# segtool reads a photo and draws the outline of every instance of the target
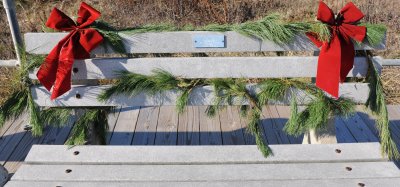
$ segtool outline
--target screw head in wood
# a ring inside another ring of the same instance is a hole
[[[71,173],[73,171],[71,169],[67,169],[66,168],[65,173]]]
[[[77,155],[81,152],[77,151],[74,151],[73,154],[75,155]]]
[[[347,167],[345,168],[347,171],[351,171],[353,169],[351,167]]]
[[[337,153],[341,153],[341,150],[339,149],[335,149],[336,154]]]
[[[80,99],[81,97],[81,96],[78,92],[75,96],[75,98]]]
[[[78,73],[79,71],[79,69],[75,67],[74,69],[73,67],[73,73]]]
[[[365,187],[365,184],[363,183],[358,183],[358,186],[361,187]]]

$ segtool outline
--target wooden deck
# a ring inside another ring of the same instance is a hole
[[[245,132],[246,120],[238,115],[238,107],[231,106],[221,112],[214,118],[208,118],[205,113],[206,106],[200,106],[198,107],[190,106],[183,114],[179,115],[175,112],[175,106],[163,106],[161,107],[123,108],[118,108],[117,111],[109,116],[109,132],[107,140],[108,144],[115,145],[251,145],[255,144],[254,138]],[[7,123],[0,129],[0,163],[5,166],[10,173],[14,173],[18,168],[26,156],[33,144],[63,144],[68,137],[73,124],[61,128],[47,127],[45,130],[44,136],[37,138],[32,137],[30,132],[25,129],[27,124],[26,116]],[[377,142],[378,138],[376,130],[374,126],[374,120],[359,107],[359,112],[351,118],[345,119],[338,117],[336,119],[337,139],[339,143],[366,142]],[[294,137],[286,135],[281,129],[289,117],[290,111],[288,106],[269,106],[264,110],[263,117],[263,125],[265,137],[269,144],[300,144],[303,137]],[[394,138],[397,144],[400,145],[400,106],[389,106],[388,108],[391,121],[391,129],[394,134]]]

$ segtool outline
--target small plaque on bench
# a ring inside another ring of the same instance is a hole
[[[225,36],[221,34],[210,34],[206,35],[202,34],[204,35],[194,35],[193,40],[195,48],[224,48],[225,46]]]

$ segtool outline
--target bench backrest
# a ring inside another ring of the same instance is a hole
[[[120,34],[124,40],[126,51],[133,54],[152,53],[213,53],[207,57],[167,57],[145,58],[98,58],[82,60],[77,60],[74,64],[72,80],[83,80],[114,79],[116,71],[125,70],[141,74],[151,74],[152,70],[157,69],[166,70],[174,75],[189,78],[262,78],[285,77],[315,77],[316,73],[318,56],[259,56],[239,57],[229,56],[229,52],[254,52],[301,51],[318,51],[317,47],[305,36],[299,36],[289,45],[278,45],[271,41],[264,41],[251,37],[247,37],[235,32],[216,32],[188,31],[186,32],[174,32],[148,33],[129,35]],[[174,105],[179,93],[173,90],[151,97],[142,93],[132,98],[122,95],[115,96],[107,103],[97,101],[97,96],[108,85],[74,85],[70,92],[65,94],[54,101],[50,100],[49,92],[41,86],[32,87],[34,99],[39,106],[141,106],[164,105]],[[33,54],[47,54],[68,33],[26,33],[25,38],[26,51]],[[360,103],[365,102],[368,96],[368,83],[345,83],[340,85],[340,95],[351,98]],[[204,86],[193,91],[189,101],[189,105],[211,105],[213,100],[212,87]],[[365,77],[369,68],[366,57],[356,57],[353,70],[349,73],[348,77]],[[357,46],[355,50],[381,50],[386,47],[383,40],[380,45],[373,47],[364,44]],[[91,54],[113,54],[112,48],[105,46],[99,46]],[[381,58],[374,57],[375,64],[380,68]],[[36,79],[36,72],[32,72],[30,78]],[[256,90],[253,85],[248,85],[249,89]],[[218,57],[218,53],[224,53],[223,57]],[[280,103],[288,103],[287,99]],[[299,91],[299,95],[304,94]]]

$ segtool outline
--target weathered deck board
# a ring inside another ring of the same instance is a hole
[[[207,106],[201,106],[199,107],[200,117],[200,144],[203,145],[221,145],[223,144],[222,139],[221,129],[221,125],[219,117],[219,115],[217,112],[216,116],[211,118],[206,115],[206,112]]]
[[[221,128],[223,144],[226,145],[244,145],[245,143],[244,135],[241,126],[239,114],[237,108],[237,106],[227,106],[227,107],[219,112],[219,116],[221,124]]]
[[[178,136],[177,145],[199,145],[200,143],[200,117],[199,108],[197,107],[191,106],[187,106],[186,110],[181,114],[179,116]]]
[[[176,106],[166,106],[164,107],[160,107],[160,109],[157,127],[157,131],[155,140],[155,144],[158,145],[176,145],[177,143],[177,139],[178,119],[178,114],[175,110]]]
[[[112,137],[112,134],[114,131],[117,121],[118,118],[121,110],[121,107],[116,107],[108,116],[108,129],[107,133],[106,142],[108,144],[110,144],[110,141]]]
[[[117,119],[113,133],[110,140],[110,145],[130,145],[132,141],[134,134],[135,129],[138,118],[139,112],[139,108],[137,107],[123,107],[125,108],[121,108],[119,115]]]
[[[135,134],[133,138],[132,145],[154,145],[154,140],[155,140],[157,124],[159,113],[159,111],[160,107],[142,107],[140,110],[138,119],[136,127]]]
[[[130,133],[129,138],[124,139],[128,142],[120,140],[119,144],[148,145],[152,145],[156,144],[161,145],[165,142],[169,144],[186,145],[209,145],[238,144],[255,145],[254,138],[244,130],[247,125],[248,119],[238,115],[239,108],[236,106],[229,107],[227,111],[222,111],[214,118],[207,117],[205,113],[206,106],[189,106],[184,113],[178,115],[173,107],[169,107],[163,118],[160,119],[161,111],[167,110],[163,107],[158,107],[126,108],[121,110],[122,113],[116,112],[114,116],[109,116],[110,136],[110,140],[126,133]],[[0,130],[1,135],[0,142],[0,162],[7,167],[10,171],[14,171],[19,167],[20,163],[25,157],[30,148],[34,144],[63,144],[67,139],[71,129],[72,125],[59,128],[48,128],[42,138],[36,139],[31,136],[29,131],[22,130],[26,124],[26,116],[7,122]],[[347,119],[336,119],[337,138],[339,143],[366,142],[377,141],[377,132],[375,126],[374,117],[364,112],[361,107],[358,107],[358,113],[353,118]],[[293,144],[296,142],[284,133],[281,128],[286,121],[290,112],[288,106],[269,106],[263,113],[263,118],[262,122],[265,136],[269,144],[283,144],[282,137],[287,136],[286,142]],[[400,146],[400,106],[388,106],[388,109],[393,137],[397,145]],[[176,124],[172,131],[168,131],[168,124]],[[168,132],[170,138],[165,138],[165,132]],[[162,139],[167,141],[156,141],[157,137]],[[237,137],[239,135],[240,142],[233,139]],[[165,121],[169,122],[162,125],[161,121]],[[122,124],[126,126],[119,126],[118,121]],[[168,120],[174,119],[172,123]]]

